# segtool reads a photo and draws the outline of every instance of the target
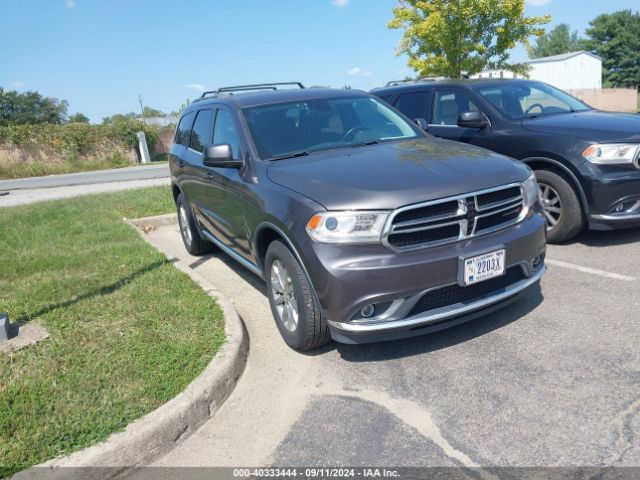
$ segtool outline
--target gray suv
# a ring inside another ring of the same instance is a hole
[[[266,281],[267,293],[277,327],[286,343],[297,351],[315,348],[333,339],[347,344],[402,338],[435,331],[478,317],[512,302],[540,280],[545,271],[545,221],[539,201],[535,177],[526,165],[478,147],[431,137],[397,111],[369,94],[349,90],[305,89],[300,83],[235,86],[205,93],[182,113],[170,158],[172,188],[185,248],[195,256],[218,248]]]

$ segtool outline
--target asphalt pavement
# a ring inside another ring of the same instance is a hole
[[[332,344],[304,355],[293,351],[282,342],[271,315],[263,282],[220,253],[199,258],[186,254],[176,225],[159,228],[144,237],[170,257],[186,262],[233,301],[251,336],[248,365],[230,398],[208,422],[155,464],[159,466],[382,466],[463,466],[475,468],[482,478],[497,478],[491,467],[640,466],[640,229],[615,232],[585,232],[572,244],[548,247],[549,269],[539,289],[501,311],[445,331],[401,341],[361,345]]]
[[[0,181],[0,208],[22,205],[39,202],[80,196],[90,194],[109,192],[162,185],[170,185],[168,164],[164,163],[159,165],[144,165],[124,168],[39,177]]]
[[[0,192],[27,189],[32,189],[60,187],[115,182],[123,182],[159,178],[165,178],[169,176],[169,168],[167,162],[157,165],[152,164],[112,169],[84,172],[17,179],[5,180],[0,180]]]

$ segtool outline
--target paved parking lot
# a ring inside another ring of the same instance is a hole
[[[251,346],[247,368],[231,397],[211,420],[160,461],[157,465],[220,466],[316,465],[475,466],[548,466],[605,465],[640,466],[640,231],[586,232],[573,244],[548,247],[549,270],[538,292],[492,315],[443,332],[396,342],[350,346],[335,343],[306,355],[289,350],[281,340],[273,322],[261,282],[221,254],[199,259],[185,253],[177,227],[169,225],[147,235],[147,239],[171,256],[184,261],[224,292],[235,304],[249,331]]]

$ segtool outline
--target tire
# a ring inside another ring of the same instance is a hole
[[[269,301],[274,319],[282,337],[286,344],[298,352],[316,348],[329,342],[331,338],[327,324],[312,286],[301,266],[288,247],[280,241],[276,240],[269,245],[265,257],[264,270]]]
[[[197,256],[214,251],[214,245],[201,238],[200,233],[187,201],[181,192],[176,199],[176,205],[178,217],[178,222],[183,242],[187,251],[192,255]]]
[[[547,221],[547,238],[549,243],[557,243],[569,240],[576,236],[583,228],[585,223],[584,214],[577,193],[565,179],[556,173],[546,170],[536,170],[535,174],[538,182],[542,205],[545,211],[545,217]]]

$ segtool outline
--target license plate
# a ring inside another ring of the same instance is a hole
[[[505,249],[495,251],[465,259],[463,263],[464,267],[463,276],[464,285],[471,285],[485,280],[503,275],[505,272]]]

